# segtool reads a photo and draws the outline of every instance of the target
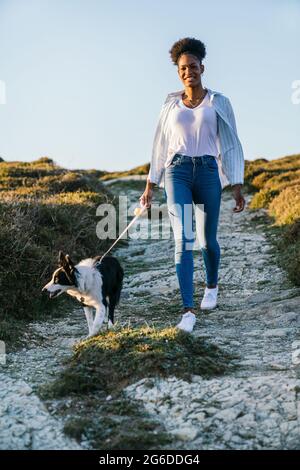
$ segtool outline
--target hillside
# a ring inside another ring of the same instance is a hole
[[[56,313],[58,304],[51,303],[41,295],[40,288],[46,281],[53,270],[59,249],[69,252],[76,262],[83,257],[92,256],[104,250],[107,244],[96,237],[95,228],[96,222],[95,209],[102,202],[112,200],[112,195],[103,183],[109,179],[132,175],[147,174],[149,170],[149,163],[121,172],[111,172],[96,170],[67,170],[57,165],[50,159],[46,157],[33,162],[0,162],[0,249],[2,262],[0,280],[0,335],[2,339],[12,339],[15,335],[15,327],[11,321],[11,316],[22,321],[39,317],[54,307]],[[245,162],[245,190],[252,194],[250,209],[264,209],[270,225],[277,234],[276,238],[278,258],[281,264],[287,271],[290,279],[299,286],[300,270],[300,153],[273,160],[260,159]]]

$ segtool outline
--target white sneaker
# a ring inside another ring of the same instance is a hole
[[[202,299],[200,308],[203,309],[212,309],[216,307],[217,303],[218,286],[214,287],[216,288],[207,288],[206,286],[205,290],[203,299]]]
[[[194,313],[190,311],[187,312],[182,315],[182,320],[175,326],[178,328],[189,333],[193,331],[194,326],[196,322],[196,317]]]

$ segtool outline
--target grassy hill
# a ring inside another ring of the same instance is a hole
[[[100,241],[96,235],[96,208],[100,203],[113,201],[113,197],[102,181],[122,176],[149,173],[149,164],[142,165],[127,171],[113,172],[94,170],[67,170],[57,165],[50,159],[46,157],[32,162],[0,162],[0,248],[1,258],[0,281],[0,338],[7,340],[15,336],[16,321],[12,322],[12,318],[19,321],[19,326],[25,321],[40,317],[52,308],[57,312],[58,302],[49,302],[41,293],[41,288],[48,279],[55,266],[58,250],[68,252],[76,262],[82,258],[101,253],[110,245],[111,241]],[[269,161],[264,159],[245,162],[245,189],[253,193],[250,209],[265,208],[274,229],[278,231],[278,251],[282,265],[286,268],[292,281],[296,284],[300,285],[300,153]],[[59,300],[59,304],[63,304],[64,300]]]
[[[102,180],[106,180],[132,175],[141,175],[148,174],[150,167],[150,163],[148,163],[133,168],[130,170],[123,171],[117,172],[107,172],[102,176],[99,178]]]

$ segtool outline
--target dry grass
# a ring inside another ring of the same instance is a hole
[[[278,242],[279,258],[282,265],[286,268],[290,278],[296,285],[300,285],[300,232],[299,228],[300,220],[300,153],[269,161],[260,159],[246,163],[245,174],[246,184],[250,190],[255,192],[250,204],[250,209],[255,210],[261,208],[267,209],[268,215],[272,218],[274,227],[281,228],[281,237],[279,236]]]
[[[148,174],[150,166],[150,162],[146,164],[142,165],[134,168],[133,169],[119,172],[108,172],[100,178],[102,179],[100,180],[107,180],[116,178],[124,176],[135,175],[143,175]]]

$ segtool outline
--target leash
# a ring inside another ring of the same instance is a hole
[[[134,224],[136,220],[140,217],[145,210],[146,209],[146,205],[145,205],[140,209],[141,208],[136,208],[134,212],[136,214],[135,216],[123,231],[111,246],[101,257],[99,261],[99,263],[101,263],[103,258],[107,255],[116,244],[123,235],[130,227],[130,226]]]

